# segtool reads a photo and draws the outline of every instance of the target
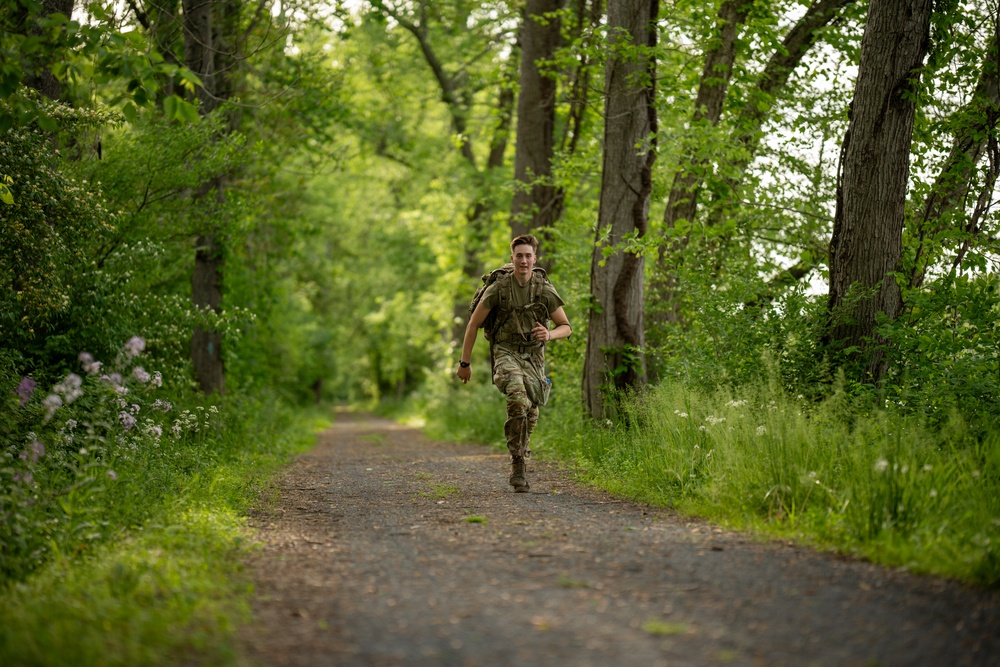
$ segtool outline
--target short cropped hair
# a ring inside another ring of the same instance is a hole
[[[510,246],[512,255],[515,247],[519,245],[530,245],[537,256],[539,241],[535,236],[530,234],[523,234],[516,237],[511,241]]]

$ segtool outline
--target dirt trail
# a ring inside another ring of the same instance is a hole
[[[1000,665],[1000,595],[778,544],[766,544],[575,485],[554,463],[531,463],[531,494],[513,494],[507,484],[508,459],[488,448],[431,442],[415,431],[387,421],[343,413],[311,452],[301,457],[279,482],[273,503],[251,519],[265,545],[251,564],[257,586],[256,623],[242,634],[242,650],[251,665],[518,665],[628,666],[679,665]]]

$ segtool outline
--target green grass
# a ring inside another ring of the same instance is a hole
[[[917,419],[883,411],[853,416],[845,396],[838,393],[819,406],[762,389],[737,395],[722,392],[709,396],[675,387],[657,387],[639,400],[626,401],[620,422],[585,428],[574,438],[548,438],[559,454],[578,463],[588,479],[622,496],[675,507],[729,526],[848,552],[887,564],[994,586],[1000,583],[1000,431],[982,442],[968,435],[956,416],[944,430],[930,429]]]
[[[151,493],[154,506],[142,508],[142,523],[130,524],[127,506],[114,508],[122,526],[118,536],[75,557],[59,555],[21,582],[9,583],[0,593],[0,663],[14,665],[113,665],[236,664],[234,641],[236,627],[248,619],[252,585],[242,565],[253,547],[243,518],[275,472],[295,453],[309,446],[325,418],[317,413],[305,414],[284,410],[249,410],[234,405],[229,423],[215,434],[215,455],[185,475],[185,468],[161,468],[156,488],[172,488],[171,494]],[[134,487],[129,494],[138,497],[143,489]],[[143,480],[152,491],[154,481]]]
[[[429,498],[444,499],[460,493],[462,488],[449,484],[433,483],[430,490],[425,492],[421,492],[421,495]]]
[[[658,636],[668,636],[685,634],[687,631],[687,626],[682,623],[673,623],[664,621],[660,619],[650,619],[643,623],[642,628],[647,633]]]

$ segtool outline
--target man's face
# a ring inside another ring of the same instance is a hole
[[[522,282],[531,275],[534,266],[536,262],[536,257],[532,246],[527,244],[523,244],[514,247],[511,259],[515,269],[515,275],[519,277]]]

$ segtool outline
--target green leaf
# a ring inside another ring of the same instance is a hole
[[[185,88],[191,92],[194,92],[196,87],[203,85],[201,79],[192,71],[186,68],[181,68],[179,72],[181,83]]]
[[[182,101],[177,95],[170,95],[163,100],[163,109],[164,117],[169,120],[174,120],[177,116],[178,104]]]
[[[55,132],[58,128],[58,124],[55,119],[47,115],[40,113],[37,117],[38,125],[44,130],[50,132]]]
[[[7,184],[12,183],[12,179],[4,174],[3,179],[4,182],[0,182],[0,201],[8,205],[14,205],[14,198],[12,193]]]
[[[199,115],[197,109],[194,105],[182,100],[179,101],[178,111],[181,118],[188,122],[195,123],[199,121]]]
[[[133,124],[138,121],[138,115],[136,106],[130,102],[125,104],[122,110],[125,117],[128,122]]]

